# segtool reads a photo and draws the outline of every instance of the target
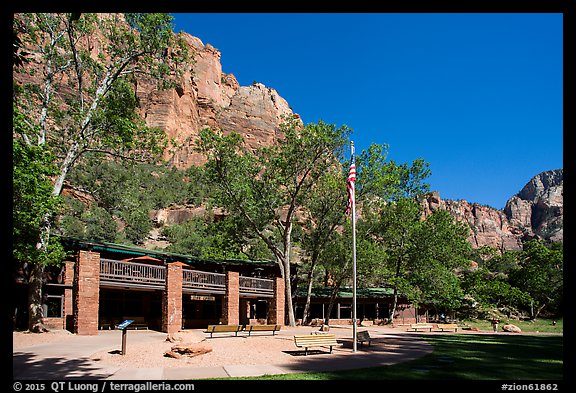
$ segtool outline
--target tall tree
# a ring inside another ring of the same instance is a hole
[[[421,207],[416,200],[403,198],[382,207],[378,212],[367,218],[370,223],[372,237],[385,249],[387,258],[381,260],[388,267],[375,270],[384,272],[384,279],[393,287],[394,295],[391,317],[393,319],[400,293],[415,304],[427,304],[437,309],[453,309],[459,305],[459,301],[463,296],[456,275],[458,269],[468,266],[470,256],[472,252],[470,245],[467,241],[468,229],[464,224],[455,222],[447,211],[437,210],[425,220],[422,219]]]
[[[363,222],[360,226],[364,233],[383,248],[383,252],[386,256],[387,265],[382,266],[382,260],[374,261],[374,271],[382,274],[382,281],[393,288],[394,292],[393,298],[392,317],[395,311],[400,294],[410,297],[410,286],[405,274],[411,253],[414,246],[412,233],[420,220],[421,214],[416,199],[421,195],[429,191],[429,185],[424,181],[430,174],[429,165],[423,159],[416,159],[409,165],[405,163],[399,164],[392,160],[387,159],[388,145],[372,144],[369,148],[361,153],[357,159],[358,172],[356,186],[357,203],[361,212]]]
[[[243,220],[266,245],[274,256],[284,279],[286,295],[286,305],[289,326],[296,326],[292,298],[292,262],[292,232],[297,212],[303,204],[303,199],[310,191],[318,178],[330,168],[339,165],[349,130],[346,126],[338,127],[321,122],[304,125],[296,119],[289,117],[280,125],[281,137],[275,145],[259,149],[253,154],[244,148],[242,139],[236,132],[225,135],[206,129],[201,132],[198,149],[208,157],[205,170],[206,175],[217,187],[216,197],[220,204],[230,212]]]
[[[417,297],[410,283],[409,277],[413,270],[411,264],[414,247],[416,246],[414,236],[415,231],[420,223],[421,213],[415,201],[411,199],[400,199],[392,203],[385,204],[377,211],[370,211],[365,214],[367,234],[385,250],[386,259],[374,262],[385,265],[374,270],[383,273],[382,281],[393,288],[393,302],[389,322],[392,323],[398,303],[400,294],[413,302]]]
[[[15,15],[14,26],[22,45],[34,62],[30,67],[14,68],[14,78],[22,85],[15,101],[28,127],[14,128],[13,135],[29,145],[46,146],[57,156],[58,171],[54,178],[52,195],[59,196],[69,173],[82,155],[89,152],[116,157],[125,157],[133,159],[151,159],[157,157],[166,147],[165,134],[160,130],[148,128],[137,112],[138,102],[134,90],[135,76],[141,74],[158,81],[160,87],[167,87],[182,61],[186,61],[187,55],[183,45],[178,43],[172,29],[171,16],[162,14],[60,14],[37,13]],[[29,330],[39,331],[43,330],[41,305],[36,299],[41,298],[43,264],[35,263],[32,268],[29,290]],[[54,217],[47,215],[41,220],[39,235],[35,248],[41,252],[47,252]]]
[[[531,310],[531,317],[536,319],[545,308],[549,308],[551,312],[559,312],[562,303],[563,295],[563,250],[561,244],[554,244],[548,247],[542,240],[532,240],[524,243],[520,258],[519,268],[513,270],[510,274],[510,283],[515,286],[529,293],[534,301],[535,311]]]
[[[37,265],[44,266],[58,264],[64,258],[64,252],[59,242],[51,241],[46,245],[45,250],[38,250],[35,245],[40,234],[41,223],[44,218],[53,216],[57,213],[61,205],[61,199],[51,193],[52,185],[48,177],[57,173],[57,168],[53,163],[53,155],[43,146],[34,146],[28,145],[19,140],[13,140],[13,187],[12,210],[13,258],[20,263],[13,267],[24,273],[31,286],[42,286],[42,284],[34,281],[43,278],[31,275],[30,267]],[[31,292],[32,302],[41,303],[41,293]]]
[[[460,306],[460,302],[463,296],[456,273],[461,270],[469,267],[472,250],[471,246],[467,239],[470,230],[467,224],[456,221],[446,210],[436,210],[421,223],[415,226],[413,252],[410,257],[413,269],[408,280],[412,287],[417,289],[418,297],[417,301],[433,308],[436,312],[454,310]]]
[[[305,257],[307,264],[306,281],[307,291],[303,317],[303,324],[309,322],[310,303],[316,270],[321,262],[320,256],[327,244],[336,234],[336,230],[340,228],[346,219],[344,212],[347,197],[344,186],[346,177],[339,166],[330,169],[319,178],[310,191],[305,196],[303,206],[308,215],[309,219],[302,222],[304,235],[300,243],[301,248],[305,251]]]

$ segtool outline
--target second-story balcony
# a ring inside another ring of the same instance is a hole
[[[166,267],[162,265],[154,265],[134,262],[105,259],[100,259],[100,283],[108,286],[123,287],[144,288],[165,290]],[[216,273],[183,268],[182,287],[184,293],[226,294],[226,274]],[[239,289],[240,295],[245,296],[274,297],[273,279],[239,276]]]
[[[183,292],[195,292],[217,294],[224,294],[226,291],[226,278],[225,274],[219,273],[214,273],[195,270],[187,269],[183,269],[183,283],[182,281]]]
[[[240,276],[239,279],[240,295],[254,295],[266,297],[273,297],[274,293],[273,280],[253,277]]]
[[[165,285],[166,271],[166,267],[147,264],[106,259],[100,258],[100,283],[112,286],[131,287],[159,289],[164,289]]]

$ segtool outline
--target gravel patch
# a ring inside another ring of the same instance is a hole
[[[181,332],[176,335],[177,341],[171,342],[161,339],[144,343],[131,344],[127,347],[125,355],[120,354],[118,350],[99,352],[91,356],[92,360],[108,364],[137,368],[162,367],[166,368],[189,367],[211,367],[225,365],[250,365],[288,363],[295,360],[293,356],[283,351],[292,351],[296,350],[292,337],[276,335],[246,337],[242,336],[220,336],[212,338],[204,338],[193,332]],[[178,359],[171,358],[163,355],[175,345],[185,345],[187,344],[200,344],[204,347],[212,348],[210,352],[195,356],[184,355]]]

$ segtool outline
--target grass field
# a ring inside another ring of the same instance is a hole
[[[447,335],[427,335],[423,337],[435,348],[431,354],[412,361],[389,366],[333,372],[291,374],[244,378],[254,380],[321,380],[325,381],[366,380],[458,380],[557,381],[563,381],[563,336],[546,334],[538,335],[518,335],[502,334],[476,335],[455,333]],[[550,320],[529,324],[523,323],[514,323],[525,331],[542,332],[548,329],[555,329],[550,333],[562,333],[562,320],[553,327]],[[486,322],[471,322],[467,326],[478,327],[484,330],[490,329],[490,324]],[[487,326],[475,326],[475,323],[487,324]]]
[[[556,320],[554,325],[552,320],[546,319],[540,319],[532,321],[525,321],[509,320],[503,319],[499,325],[499,330],[501,331],[503,325],[510,323],[519,327],[524,332],[554,333],[563,333],[563,320],[561,319]],[[482,330],[493,330],[490,321],[480,320],[466,320],[461,322],[461,324],[471,327],[476,327]]]

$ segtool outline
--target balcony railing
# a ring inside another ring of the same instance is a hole
[[[130,262],[105,259],[100,259],[100,281],[110,285],[157,288],[164,288],[165,284],[166,270],[165,266],[159,266]]]
[[[183,269],[183,280],[182,284],[183,290],[192,290],[195,292],[218,293],[224,294],[226,290],[226,280],[225,274],[200,271],[195,270]]]
[[[239,276],[239,290],[241,295],[256,295],[268,297],[272,297],[274,295],[273,280],[251,277]]]
[[[139,263],[105,259],[100,259],[100,282],[112,286],[136,287],[160,289],[165,289],[166,267]],[[226,294],[226,275],[221,273],[215,273],[183,268],[182,292],[194,292],[216,294]],[[274,296],[273,280],[260,278],[239,276],[239,291],[241,295],[270,297]]]

